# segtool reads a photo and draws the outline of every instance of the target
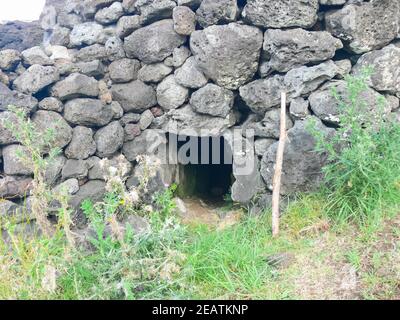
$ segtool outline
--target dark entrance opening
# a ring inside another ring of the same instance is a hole
[[[231,147],[223,137],[206,137],[184,136],[178,136],[170,134],[169,139],[170,146],[176,152],[179,171],[178,186],[179,196],[186,198],[196,197],[208,201],[216,202],[223,201],[225,196],[229,194],[233,182],[232,157]]]

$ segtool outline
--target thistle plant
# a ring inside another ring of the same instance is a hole
[[[7,108],[16,115],[16,122],[4,121],[4,126],[11,131],[18,142],[24,147],[24,151],[18,153],[17,155],[20,161],[33,172],[33,180],[31,194],[31,208],[32,214],[36,220],[41,230],[46,236],[50,236],[54,230],[47,218],[49,211],[50,203],[53,197],[50,187],[46,184],[45,177],[46,170],[51,164],[55,157],[60,153],[60,149],[52,146],[55,133],[53,128],[49,128],[44,132],[39,131],[35,126],[24,109],[13,106]]]

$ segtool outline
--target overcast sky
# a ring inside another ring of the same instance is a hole
[[[0,21],[10,21],[15,20],[32,21],[38,19],[43,8],[45,0],[0,0]]]

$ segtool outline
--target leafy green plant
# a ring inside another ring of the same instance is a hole
[[[49,129],[44,132],[38,130],[25,111],[21,108],[10,106],[8,110],[15,115],[15,121],[5,120],[2,124],[10,130],[16,139],[24,147],[17,155],[18,159],[32,172],[33,180],[30,196],[30,212],[28,213],[25,202],[24,214],[34,217],[34,224],[29,221],[15,225],[11,218],[1,226],[5,231],[7,242],[0,241],[0,257],[12,279],[12,284],[6,287],[10,297],[22,299],[38,299],[52,296],[56,294],[55,289],[57,272],[55,265],[60,266],[60,263],[68,260],[75,250],[75,239],[70,229],[71,223],[71,211],[68,205],[69,198],[66,191],[61,188],[57,191],[52,190],[45,178],[47,170],[52,164],[55,158],[60,152],[59,148],[54,147],[53,143],[55,134],[54,129]],[[56,211],[58,220],[56,224],[52,224],[47,217],[50,212]]]
[[[30,168],[33,174],[33,180],[31,194],[32,198],[31,207],[32,213],[44,234],[48,236],[54,231],[47,218],[49,211],[49,206],[54,197],[50,189],[45,180],[45,174],[46,170],[51,164],[55,157],[60,153],[60,149],[53,146],[54,136],[55,135],[54,128],[47,129],[44,133],[39,131],[29,117],[24,109],[12,106],[9,106],[8,110],[15,114],[17,122],[9,121],[4,122],[5,127],[10,130],[20,144],[24,145],[24,151],[17,154],[20,160],[26,167]]]
[[[155,203],[158,208],[157,214],[161,216],[162,219],[169,217],[173,214],[174,209],[176,208],[176,204],[173,200],[174,195],[177,189],[177,184],[173,184],[163,192],[157,193],[155,197]]]
[[[77,251],[66,272],[61,276],[60,283],[64,291],[63,295],[73,298],[77,297],[82,299],[128,299],[174,297],[178,294],[181,287],[180,277],[181,266],[186,257],[176,249],[178,243],[182,243],[187,232],[174,218],[163,218],[155,212],[150,221],[149,230],[140,234],[135,234],[132,229],[128,227],[124,230],[118,230],[112,227],[112,220],[116,213],[115,209],[115,198],[109,193],[105,197],[102,206],[95,205],[89,200],[84,201],[82,208],[89,221],[92,234],[90,241],[92,248],[91,252]],[[111,224],[111,232],[106,230]]]
[[[309,127],[317,142],[316,151],[323,153],[327,153],[329,162],[323,169],[326,181],[324,193],[327,200],[326,209],[329,215],[341,221],[356,221],[364,224],[379,216],[391,206],[397,206],[400,202],[400,168],[398,164],[400,160],[400,125],[384,115],[385,99],[378,99],[374,111],[368,110],[366,102],[362,94],[368,89],[367,80],[371,73],[371,69],[365,69],[360,76],[346,76],[347,91],[345,96],[341,96],[335,91],[331,92],[339,103],[340,117],[340,125],[335,136],[328,138],[316,129],[311,121]]]

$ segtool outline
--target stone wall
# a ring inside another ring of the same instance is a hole
[[[0,50],[7,49],[14,49],[20,51],[22,51],[31,47],[36,46],[41,44],[43,39],[43,31],[40,26],[39,22],[32,22],[12,21],[4,24],[0,24]]]
[[[320,131],[333,132],[338,125],[338,104],[331,94],[332,88],[345,92],[344,75],[359,73],[363,66],[372,65],[376,71],[369,81],[370,89],[364,95],[370,111],[376,111],[376,100],[383,97],[386,102],[385,115],[398,116],[400,85],[399,2],[391,0],[362,1],[330,0],[246,0],[122,0],[49,1],[41,17],[41,25],[45,33],[44,44],[23,51],[5,50],[0,52],[0,119],[13,119],[6,109],[9,104],[26,108],[40,131],[53,126],[56,130],[55,145],[64,150],[47,174],[48,183],[55,187],[61,184],[68,185],[71,193],[71,204],[77,207],[84,198],[100,199],[104,191],[103,173],[99,163],[102,158],[123,159],[132,167],[128,184],[134,185],[137,155],[154,152],[149,149],[156,131],[176,133],[184,129],[210,129],[210,135],[224,135],[228,141],[247,140],[250,146],[240,155],[245,158],[254,153],[255,170],[243,175],[234,169],[235,181],[232,187],[232,199],[246,204],[256,196],[269,200],[279,128],[280,92],[288,93],[288,143],[286,147],[282,190],[283,194],[313,189],[321,180],[321,169],[326,159],[314,153],[314,141],[305,128],[305,118],[316,118]],[[0,125],[0,147],[2,177],[0,181],[0,197],[11,200],[1,202],[3,212],[12,212],[29,192],[31,173],[18,162],[16,154],[21,148],[9,131]],[[155,186],[174,181],[174,172],[162,169]],[[246,135],[246,129],[254,129],[255,141]],[[241,129],[243,133],[240,137],[232,135],[233,129]]]

